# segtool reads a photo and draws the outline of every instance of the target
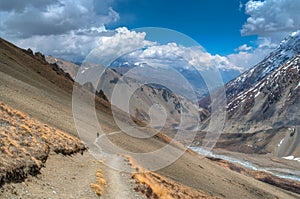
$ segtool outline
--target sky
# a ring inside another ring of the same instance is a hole
[[[0,36],[23,48],[28,48],[71,61],[80,62],[94,49],[102,50],[104,56],[111,56],[120,55],[131,50],[148,47],[144,52],[135,53],[142,58],[170,58],[170,52],[186,57],[190,63],[200,67],[212,65],[225,69],[236,69],[243,71],[253,66],[264,58],[270,52],[276,48],[280,42],[289,34],[300,29],[300,0],[187,0],[183,1],[153,0],[16,0],[2,0],[0,4]],[[134,31],[134,29],[144,27],[156,27],[172,29],[186,35],[196,41],[200,46],[185,46],[179,43],[167,43],[162,40],[150,41],[148,37],[150,33]]]
[[[115,8],[118,13],[122,16],[116,24],[109,25],[113,28],[119,25],[128,27],[130,29],[141,27],[162,27],[172,29],[183,33],[191,37],[197,41],[211,53],[218,53],[223,55],[233,53],[235,46],[249,42],[249,39],[255,39],[255,36],[248,38],[240,36],[240,30],[243,24],[246,20],[246,15],[240,8],[240,1],[233,0],[230,4],[228,0],[201,0],[171,1],[173,2],[157,0],[147,1],[131,0],[130,3],[126,2],[119,3]]]

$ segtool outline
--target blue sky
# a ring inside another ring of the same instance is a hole
[[[23,48],[28,48],[71,61],[80,62],[95,48],[102,49],[104,55],[108,57],[118,55],[123,52],[137,48],[152,47],[144,53],[138,55],[141,59],[147,57],[164,59],[159,52],[167,54],[171,52],[183,55],[189,58],[190,63],[201,66],[213,65],[219,68],[228,69],[236,69],[243,71],[252,67],[277,47],[281,40],[289,34],[300,29],[300,0],[187,0],[183,1],[155,0],[21,0],[12,0],[8,1],[0,1],[0,36]],[[172,29],[185,34],[197,41],[205,49],[187,48],[179,43],[175,44],[163,43],[159,44],[149,41],[149,34],[136,32],[133,29],[143,27],[159,27]]]
[[[131,29],[142,27],[161,27],[173,29],[183,33],[191,37],[197,41],[211,53],[225,55],[233,53],[235,48],[246,43],[250,45],[258,36],[248,36],[242,37],[240,31],[247,18],[243,8],[240,8],[240,4],[247,1],[231,0],[190,0],[180,1],[142,0],[128,0],[126,1],[120,1],[114,8],[120,15],[120,19],[117,23],[111,24],[107,27],[114,28],[121,26],[126,26]]]

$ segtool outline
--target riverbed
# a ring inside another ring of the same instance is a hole
[[[201,155],[211,157],[222,159],[232,163],[238,164],[250,169],[257,171],[261,171],[270,173],[276,176],[281,178],[293,180],[299,182],[300,182],[300,177],[295,175],[285,174],[280,173],[273,171],[276,170],[284,170],[281,168],[265,168],[255,165],[252,163],[247,161],[232,157],[224,155],[217,154],[210,151],[204,149],[200,147],[188,147]],[[296,171],[294,171],[292,172],[298,172]],[[299,172],[300,175],[300,171],[298,171]]]

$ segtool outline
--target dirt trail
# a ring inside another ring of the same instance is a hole
[[[145,199],[146,197],[137,192],[134,191],[135,186],[135,180],[132,179],[130,173],[123,172],[118,170],[117,168],[129,167],[127,166],[125,161],[123,157],[115,155],[110,155],[108,158],[110,159],[109,162],[110,165],[114,165],[115,168],[110,168],[108,167],[104,168],[104,173],[106,174],[107,186],[104,195],[100,198],[107,199],[120,199],[118,198],[127,199],[135,199],[133,198],[141,199]]]
[[[112,154],[103,153],[95,155],[100,162],[104,162],[101,169],[105,172],[105,178],[107,182],[104,193],[100,198],[107,199],[120,199],[118,198],[127,199],[134,199],[132,198],[142,199],[147,198],[139,193],[134,191],[135,186],[135,181],[132,177],[131,173],[125,172],[122,170],[131,170],[130,166],[126,164],[124,157],[118,155]],[[122,131],[115,131],[110,133],[101,135],[94,140],[94,145],[97,146],[97,142],[106,136],[118,134],[123,133]],[[106,166],[110,164],[112,166]]]

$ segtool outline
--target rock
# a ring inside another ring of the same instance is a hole
[[[28,47],[27,52],[32,55],[33,55],[33,51],[29,48]]]
[[[47,63],[45,57],[42,53],[38,52],[36,52],[35,55],[36,58],[38,59],[42,62],[46,64]]]

